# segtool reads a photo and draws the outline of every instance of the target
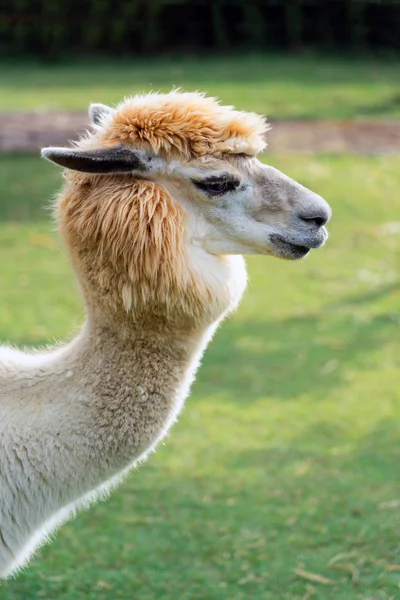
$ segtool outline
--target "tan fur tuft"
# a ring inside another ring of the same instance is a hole
[[[148,302],[149,298],[161,300],[187,288],[189,277],[187,265],[183,212],[162,187],[152,182],[115,176],[91,176],[73,173],[68,176],[67,186],[59,207],[61,226],[74,255],[79,255],[79,263],[84,263],[85,277],[89,276],[95,286],[101,289],[118,303],[122,299],[125,309],[129,311],[135,304]]]
[[[187,158],[209,155],[221,155],[225,153],[256,155],[266,147],[265,135],[268,128],[265,118],[257,114],[237,111],[228,106],[221,106],[216,99],[207,97],[199,93],[186,93],[172,92],[168,94],[152,94],[133,97],[118,105],[115,112],[101,127],[101,135],[104,141],[110,143],[128,143],[138,147],[149,147],[156,153],[167,155],[177,153],[181,156]]]

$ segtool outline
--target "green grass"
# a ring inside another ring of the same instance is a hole
[[[183,414],[165,443],[106,503],[100,503],[61,529],[52,545],[44,548],[23,575],[1,587],[1,600],[133,600],[386,600],[399,598],[400,462],[400,288],[399,271],[400,157],[284,156],[269,155],[268,161],[326,197],[334,209],[329,243],[302,262],[289,263],[259,256],[249,261],[251,283],[239,311],[219,331],[207,352]],[[71,273],[51,226],[40,209],[44,198],[49,198],[59,184],[59,171],[35,157],[0,157],[0,339],[19,344],[39,344],[68,335],[81,321],[82,311]],[[301,569],[330,579],[332,584],[309,581],[295,571]]]
[[[0,62],[1,79],[0,86],[0,110],[51,109],[85,109],[90,102],[116,103],[131,93],[153,90],[170,90],[172,86],[181,86],[187,90],[200,89],[219,96],[224,102],[232,103],[239,107],[267,114],[272,117],[292,117],[309,118],[318,117],[351,118],[362,116],[368,118],[400,116],[399,60],[345,57],[341,58],[322,57],[317,55],[285,56],[272,54],[237,56],[230,58],[191,58],[186,56],[170,58],[97,61],[69,64],[39,65],[32,63]]]

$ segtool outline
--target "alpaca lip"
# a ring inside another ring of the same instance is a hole
[[[271,234],[270,239],[274,246],[277,251],[277,256],[282,258],[293,259],[297,259],[305,257],[309,253],[311,249],[321,247],[326,241],[328,237],[328,233],[325,227],[322,227],[319,231],[317,235],[300,240],[304,243],[302,244],[298,244],[290,237],[286,238],[278,234]]]
[[[282,258],[293,260],[299,259],[305,257],[310,251],[310,246],[295,244],[284,239],[282,236],[274,234],[270,238],[271,242],[273,243],[278,256]]]

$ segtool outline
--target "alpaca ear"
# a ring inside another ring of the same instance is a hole
[[[158,159],[142,151],[131,149],[123,145],[111,147],[85,150],[81,150],[76,148],[69,148],[53,147],[43,148],[41,152],[42,157],[60,166],[77,171],[88,173],[106,174],[136,172],[142,173],[152,171]]]
[[[106,105],[99,103],[92,103],[89,107],[88,113],[92,124],[96,125],[101,123],[103,117],[113,113],[114,109]]]

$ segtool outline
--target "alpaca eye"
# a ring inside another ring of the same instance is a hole
[[[226,178],[222,179],[218,178],[209,178],[204,180],[198,181],[193,181],[194,185],[200,190],[210,196],[219,196],[234,190],[237,188],[240,182],[233,178]]]

